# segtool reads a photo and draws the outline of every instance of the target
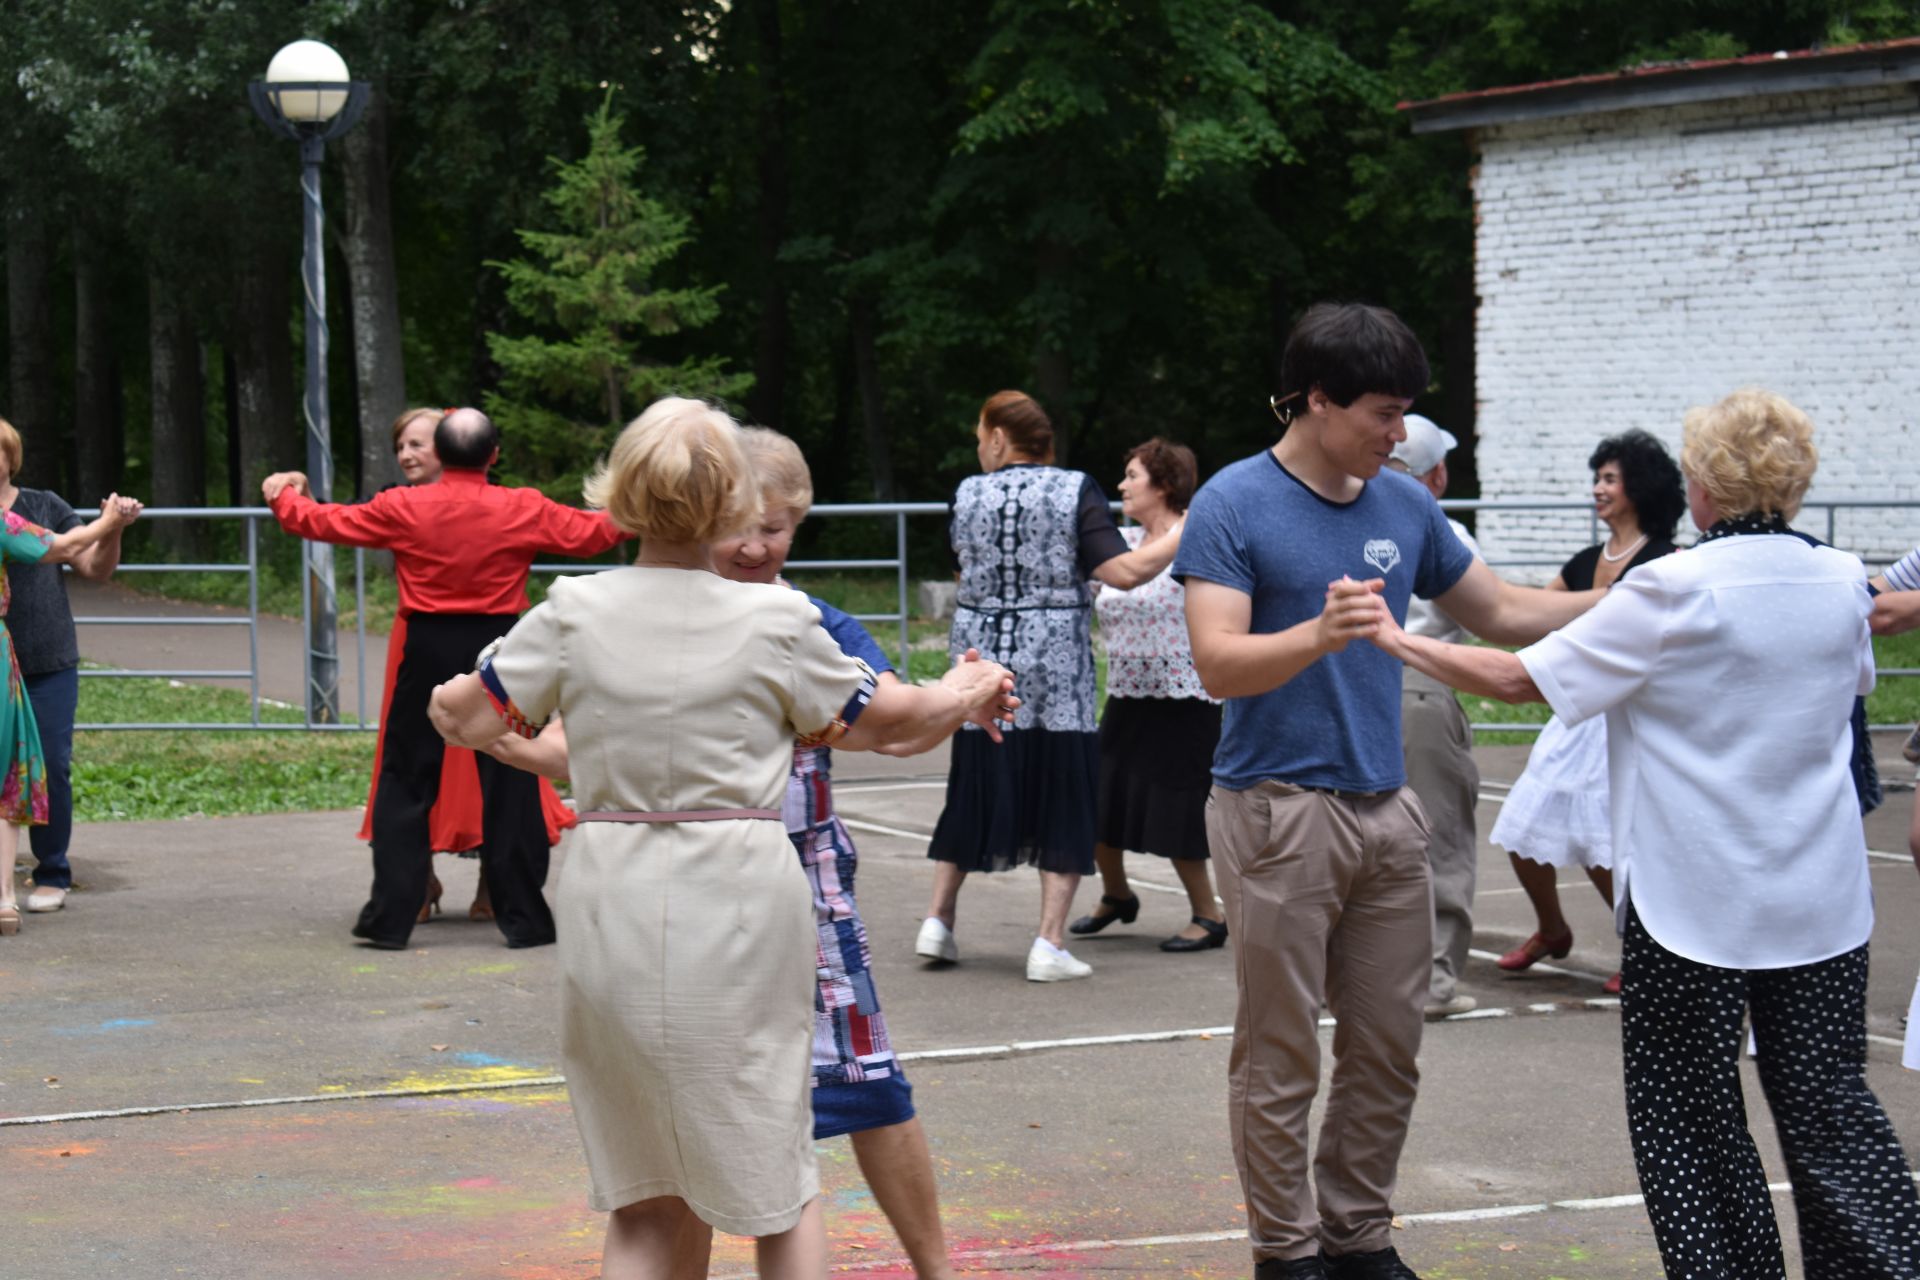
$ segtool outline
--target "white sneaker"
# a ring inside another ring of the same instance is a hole
[[[949,963],[958,962],[957,942],[951,929],[937,917],[930,916],[925,919],[918,934],[915,947],[915,955],[931,960]]]
[[[27,896],[25,906],[29,913],[47,913],[59,910],[63,907],[68,891],[64,888],[52,886],[37,886]]]
[[[1090,976],[1093,971],[1091,966],[1078,960],[1064,949],[1055,947],[1041,938],[1036,938],[1027,957],[1026,976],[1029,981],[1050,982],[1084,978]]]
[[[1475,1010],[1478,1006],[1476,998],[1462,993],[1457,993],[1446,1001],[1435,1001],[1430,998],[1424,1009],[1424,1018],[1428,1021],[1439,1021]]]

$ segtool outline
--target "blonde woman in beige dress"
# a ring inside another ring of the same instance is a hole
[[[809,1111],[816,943],[810,890],[779,817],[795,737],[850,746],[913,742],[970,718],[985,721],[1008,701],[1006,672],[986,662],[955,667],[939,706],[880,725],[861,716],[875,684],[870,669],[840,651],[803,595],[786,588],[729,582],[712,573],[709,545],[755,518],[759,491],[728,416],[695,400],[661,400],[628,426],[587,488],[588,499],[642,539],[635,567],[562,582],[483,658],[480,671],[435,692],[435,720],[449,740],[486,750],[508,726],[525,738],[560,712],[581,824],[568,834],[556,905],[562,980],[562,1056],[591,1175],[591,1204],[610,1215],[602,1274],[605,1280],[706,1275],[705,1225],[757,1238],[758,1273],[769,1280],[826,1275],[825,1244]]]

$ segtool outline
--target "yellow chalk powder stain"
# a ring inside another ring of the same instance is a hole
[[[448,1091],[456,1087],[469,1088],[483,1088],[554,1075],[550,1070],[506,1064],[447,1070],[428,1074],[414,1074],[392,1081],[387,1087],[398,1090],[433,1090]]]

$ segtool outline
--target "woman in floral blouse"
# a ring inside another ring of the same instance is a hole
[[[1183,587],[1167,571],[1133,590],[1102,588],[1095,605],[1108,649],[1107,699],[1100,726],[1100,760],[1095,857],[1104,887],[1100,905],[1069,927],[1076,936],[1096,933],[1116,921],[1132,924],[1141,909],[1124,871],[1123,849],[1168,857],[1189,897],[1191,923],[1159,945],[1166,952],[1196,951],[1223,947],[1228,931],[1209,876],[1205,805],[1211,783],[1210,768],[1221,725],[1221,705],[1206,695],[1193,665],[1185,620]],[[1136,549],[1177,538],[1198,479],[1192,450],[1156,437],[1129,452],[1120,489],[1123,514],[1138,523],[1121,531]]]

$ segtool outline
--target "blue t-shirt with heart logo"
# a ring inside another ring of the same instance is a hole
[[[1388,468],[1366,483],[1359,497],[1343,504],[1323,498],[1286,470],[1270,450],[1225,467],[1203,486],[1191,504],[1173,570],[1176,577],[1214,582],[1250,595],[1252,633],[1275,633],[1319,615],[1329,583],[1343,577],[1385,579],[1385,601],[1403,623],[1410,595],[1432,598],[1451,589],[1472,563],[1472,554],[1451,529],[1438,503],[1418,481]],[[1212,772],[1218,786],[1241,791],[1266,780],[1355,791],[1389,791],[1405,783],[1400,722],[1401,664],[1367,641],[1355,641],[1340,652],[1321,657],[1284,685],[1262,694],[1228,699]]]

